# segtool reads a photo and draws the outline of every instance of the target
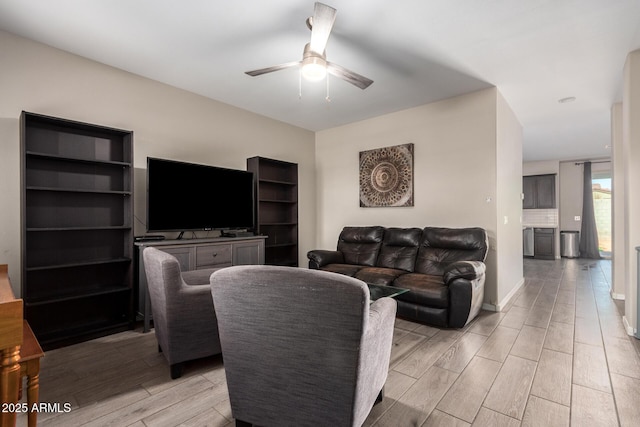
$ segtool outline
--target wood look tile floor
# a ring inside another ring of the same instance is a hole
[[[463,330],[444,330],[397,319],[389,374],[382,403],[374,407],[366,421],[365,426],[617,426],[640,426],[640,344],[625,333],[621,313],[625,306],[609,297],[610,261],[564,260],[557,261],[524,260],[525,284],[502,312],[484,312]],[[219,356],[188,363],[183,378],[171,380],[166,362],[158,352],[154,334],[134,330],[47,352],[41,367],[40,402],[71,404],[70,412],[44,412],[39,415],[39,426],[234,426],[229,404],[223,364]],[[26,416],[20,416],[18,425],[26,425]]]

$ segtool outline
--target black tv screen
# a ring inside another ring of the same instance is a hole
[[[254,199],[253,172],[147,157],[147,231],[174,231],[224,229],[254,229]]]

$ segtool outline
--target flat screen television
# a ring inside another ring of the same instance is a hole
[[[252,230],[254,226],[254,189],[252,172],[170,160],[147,157],[147,231],[153,232],[164,231],[186,231],[220,229],[245,229]]]

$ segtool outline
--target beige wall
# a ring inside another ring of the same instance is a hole
[[[488,303],[501,308],[523,282],[522,205],[522,162],[523,130],[515,115],[500,93],[497,91],[496,162],[496,174],[497,196],[496,200],[497,214],[497,270],[498,274],[496,278],[497,288],[493,303],[489,298]]]
[[[626,231],[624,218],[625,212],[625,195],[624,164],[622,154],[623,141],[622,134],[623,130],[622,119],[622,103],[617,103],[613,105],[611,113],[612,131],[611,135],[612,155],[612,241],[613,246],[612,251],[612,286],[611,293],[614,298],[619,299],[625,299],[625,273],[626,269],[625,240]]]
[[[559,177],[560,184],[559,203],[559,225],[561,230],[581,230],[581,221],[575,221],[574,217],[578,216],[582,217],[583,185],[583,173],[584,169],[582,165],[576,165],[576,162],[581,163],[585,160],[580,160],[566,161],[560,162]],[[611,162],[601,159],[590,159],[592,162],[592,174],[599,171],[611,171]]]
[[[582,216],[582,207],[583,193],[582,189],[583,183],[583,167],[579,165],[575,165],[576,161],[560,162],[559,179],[559,224],[560,230],[572,230],[581,231],[581,221],[575,221],[575,216]]]
[[[144,234],[145,202],[144,180],[147,155],[244,169],[246,158],[257,155],[295,162],[300,165],[300,260],[304,266],[306,252],[314,247],[334,248],[339,231],[344,225],[437,226],[463,227],[478,226],[488,229],[491,249],[487,259],[488,264],[486,303],[498,308],[522,281],[520,215],[522,131],[512,111],[495,88],[485,90],[314,134],[240,109],[5,33],[0,32],[0,50],[4,53],[0,92],[0,189],[5,197],[5,207],[0,214],[0,262],[9,264],[15,287],[19,286],[20,240],[19,134],[18,119],[22,110],[134,131],[135,198],[136,234]],[[358,154],[361,150],[408,143],[415,143],[415,206],[410,208],[360,208],[358,201]]]
[[[640,221],[635,220],[640,217],[640,50],[629,53],[624,69],[622,121],[623,126],[622,137],[622,167],[624,171],[625,190],[624,211],[624,227],[626,231],[624,245],[624,253],[626,266],[625,289],[625,325],[630,333],[637,330],[637,311],[638,298],[636,285],[637,279],[637,264],[635,247],[640,245]]]
[[[497,234],[507,230],[497,226],[497,202],[502,196],[501,192],[511,192],[511,202],[505,201],[499,214],[514,215],[513,228],[517,227],[521,206],[520,198],[521,184],[503,189],[497,186],[497,171],[498,147],[496,130],[498,118],[507,128],[499,139],[504,146],[500,160],[508,163],[511,155],[516,166],[500,169],[501,177],[521,181],[521,140],[515,118],[502,100],[500,114],[497,110],[498,91],[492,88],[430,104],[323,131],[316,133],[317,198],[318,216],[318,247],[325,249],[335,249],[339,232],[345,225],[377,225],[403,227],[443,226],[448,227],[480,226],[488,230],[491,249],[487,258],[487,284],[484,302],[495,305],[516,283],[497,288],[498,261],[503,249],[497,245],[498,241],[505,247],[517,247],[520,252],[516,263],[522,264],[521,231],[499,240]],[[359,203],[358,160],[360,151],[406,143],[414,143],[414,206],[402,208],[360,208]],[[505,280],[520,281],[523,275],[509,271]]]
[[[240,169],[246,169],[246,158],[257,155],[299,163],[300,258],[304,265],[305,253],[315,246],[315,179],[314,136],[311,132],[138,76],[0,31],[0,51],[3,55],[0,82],[0,188],[3,199],[0,215],[0,263],[8,263],[14,287],[19,290],[20,254],[20,223],[19,118],[21,110],[134,131],[135,198],[134,202],[136,235],[145,233],[145,180],[146,156],[152,156]],[[212,201],[212,208],[216,208],[216,201]]]
[[[523,164],[523,176],[537,175],[548,174],[559,174],[559,160],[551,160],[549,161],[537,161],[527,162]]]
[[[498,91],[497,104],[496,149],[496,173],[497,243],[497,291],[493,302],[489,301],[493,305],[497,305],[500,309],[523,283],[522,241],[522,126],[502,95]]]

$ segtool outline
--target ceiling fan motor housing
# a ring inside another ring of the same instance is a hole
[[[310,49],[310,45],[308,42],[304,48],[302,64],[302,74],[307,80],[314,81],[321,80],[326,76],[327,70],[326,52],[321,54]]]

